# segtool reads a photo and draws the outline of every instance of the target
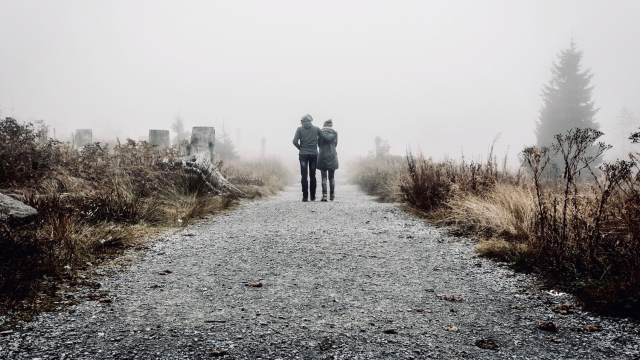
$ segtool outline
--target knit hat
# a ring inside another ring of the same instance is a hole
[[[306,121],[312,122],[313,120],[312,116],[309,114],[304,115],[301,119],[301,122]]]
[[[332,119],[331,119],[324,121],[323,127],[333,127]]]

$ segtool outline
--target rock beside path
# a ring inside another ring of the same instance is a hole
[[[18,223],[22,224],[30,222],[38,213],[36,209],[17,200],[9,196],[0,193],[0,221],[6,221],[10,223]]]

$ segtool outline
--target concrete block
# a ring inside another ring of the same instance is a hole
[[[197,157],[198,161],[202,161],[205,160],[211,163],[215,162],[214,150],[215,142],[215,131],[214,127],[193,127],[191,136],[191,140],[189,152],[189,155]]]
[[[90,129],[76,129],[74,137],[74,148],[77,149],[92,143],[92,130]]]
[[[161,149],[170,147],[170,134],[168,130],[149,130],[149,140],[148,140],[151,145],[155,145],[159,149]]]

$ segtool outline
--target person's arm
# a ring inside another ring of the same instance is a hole
[[[338,143],[338,136],[336,132],[335,137],[335,147],[337,147]]]
[[[329,134],[325,134],[322,130],[318,128],[319,129],[318,133],[319,137],[328,142],[330,142],[332,141],[337,137],[337,133],[333,132],[329,132]]]
[[[300,138],[299,129],[297,129],[294,137],[293,142],[294,146],[299,150],[300,150],[300,146],[299,142]]]

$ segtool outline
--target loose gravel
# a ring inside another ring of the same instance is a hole
[[[230,213],[156,239],[123,270],[100,277],[102,295],[64,308],[59,312],[41,314],[36,321],[13,327],[13,332],[0,336],[0,359],[194,359],[218,357],[229,359],[418,359],[431,358],[468,359],[640,359],[640,327],[629,320],[601,317],[577,310],[564,316],[552,310],[562,304],[574,301],[569,295],[536,289],[535,279],[474,255],[472,242],[453,237],[404,212],[398,205],[378,203],[349,185],[340,185],[335,202],[301,202],[298,187],[291,187],[276,197],[247,203]],[[541,330],[538,324],[551,322],[557,327],[557,332]],[[598,325],[602,331],[579,332],[585,325]]]

